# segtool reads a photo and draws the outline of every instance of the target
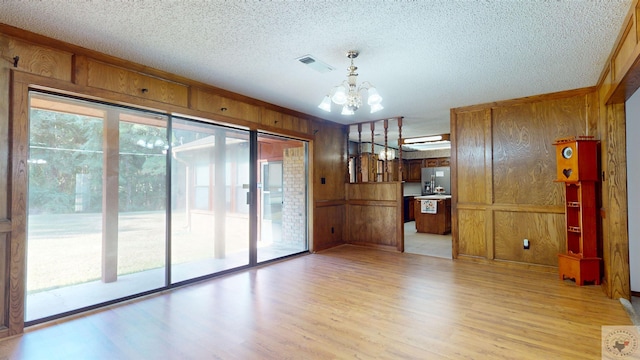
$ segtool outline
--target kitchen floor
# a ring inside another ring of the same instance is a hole
[[[451,234],[442,235],[423,233],[417,233],[415,225],[415,221],[404,222],[404,249],[406,253],[410,253],[430,256],[451,259],[452,257],[452,239]]]

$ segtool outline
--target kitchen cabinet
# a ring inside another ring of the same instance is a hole
[[[441,167],[446,167],[450,166],[450,158],[446,157],[448,158],[439,158],[438,161],[438,166]]]
[[[412,159],[408,160],[403,164],[403,169],[406,169],[406,176],[403,176],[403,180],[409,182],[421,182],[421,169],[428,167],[450,167],[450,157],[440,158],[416,159]],[[405,175],[405,171],[403,171],[403,175]]]
[[[90,59],[87,62],[87,85],[93,87],[147,99],[175,105],[183,107],[188,107],[189,87],[186,85],[140,73]]]
[[[416,231],[420,233],[446,234],[451,232],[451,195],[431,195],[429,196],[419,196],[415,197],[414,208],[414,212],[416,227]],[[432,200],[436,202],[437,212],[433,214],[429,213],[423,213],[421,210],[421,200]]]
[[[450,166],[450,160],[449,156],[444,158],[432,158],[424,159],[424,167],[446,167]]]
[[[432,158],[428,159],[425,159],[426,166],[424,167],[435,167],[439,166],[439,162],[437,158]]]
[[[378,158],[376,154],[364,153],[360,157],[361,182],[374,182],[377,180],[378,166]]]
[[[410,182],[420,182],[421,180],[421,171],[423,163],[423,159],[411,159],[413,160],[408,160],[408,175],[406,180],[405,178],[405,181]]]
[[[409,196],[404,196],[404,222],[414,221],[415,219],[415,198],[414,194]]]
[[[379,161],[383,176],[382,177],[382,181],[403,181],[398,175],[399,174],[398,169],[399,163],[399,159],[394,159],[386,163],[387,168],[385,170],[385,161]],[[385,171],[388,176],[385,176]]]
[[[243,120],[250,121],[256,123],[260,122],[260,107],[241,101],[222,96],[218,94],[199,89],[194,89],[192,93],[195,100],[193,105],[196,109],[230,117]]]

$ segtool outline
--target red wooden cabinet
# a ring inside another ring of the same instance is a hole
[[[566,278],[575,279],[576,285],[582,285],[586,282],[591,282],[598,285],[601,279],[600,270],[601,259],[598,255],[598,221],[596,199],[596,188],[598,180],[598,141],[591,138],[582,137],[576,138],[558,139],[554,144],[556,148],[557,170],[557,181],[564,183],[565,187],[566,252],[558,254],[559,275],[562,280]]]

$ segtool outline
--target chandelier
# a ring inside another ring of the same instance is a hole
[[[379,154],[379,160],[386,161],[390,161],[395,159],[395,150],[393,149],[387,148],[389,149],[382,149]]]
[[[370,113],[374,113],[384,108],[381,104],[382,98],[374,87],[369,82],[365,82],[357,86],[357,68],[354,64],[354,59],[359,55],[358,51],[352,50],[347,52],[347,56],[351,61],[351,65],[347,68],[348,72],[347,79],[340,84],[332,88],[327,96],[326,95],[318,107],[330,113],[331,109],[331,102],[343,106],[341,115],[352,115],[359,109],[363,102],[362,97],[362,92],[367,92],[367,103],[370,107]]]

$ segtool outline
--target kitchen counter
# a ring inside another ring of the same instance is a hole
[[[451,195],[427,195],[415,197],[414,212],[415,217],[416,231],[423,233],[446,234],[451,231]],[[437,212],[434,214],[421,212],[421,200],[433,200],[437,201]]]
[[[415,198],[421,195],[412,195],[408,194],[410,195],[404,195],[404,222],[414,221],[415,219],[415,213],[414,211],[415,207],[414,202],[415,204]]]
[[[415,196],[415,199],[418,200],[423,200],[421,199],[428,200],[436,200],[451,199],[451,195],[447,195],[441,194],[443,195],[437,194],[432,194],[434,195]]]

